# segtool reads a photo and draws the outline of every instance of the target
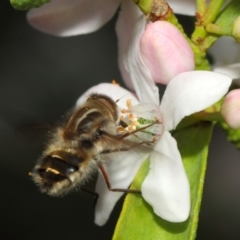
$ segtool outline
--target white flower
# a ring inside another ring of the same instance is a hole
[[[190,193],[188,181],[183,166],[180,154],[178,150],[176,141],[169,132],[176,127],[183,117],[202,110],[219,100],[227,91],[231,81],[227,76],[211,72],[203,71],[190,72],[182,73],[170,81],[165,92],[158,112],[156,109],[156,102],[152,102],[152,107],[162,123],[162,131],[160,139],[151,151],[147,151],[140,147],[115,156],[107,167],[107,172],[113,187],[128,188],[141,164],[150,155],[151,166],[149,172],[142,185],[141,191],[144,198],[153,208],[154,212],[159,216],[169,221],[176,222],[185,221],[188,217],[190,209]],[[95,223],[99,225],[105,224],[117,200],[121,197],[123,193],[115,193],[109,191],[102,176],[99,174],[96,190],[99,194],[99,199],[96,206]],[[124,89],[115,85],[109,84],[101,84],[92,88],[78,100],[78,105],[85,101],[88,95],[92,92],[96,92],[105,94],[116,100],[121,99],[118,103],[123,109],[126,99],[133,98],[133,105],[139,104],[137,100],[131,93]],[[148,92],[152,95],[155,93]],[[144,87],[141,91],[145,91]],[[152,98],[149,96],[150,102]]]
[[[182,118],[195,112],[203,110],[217,101],[226,93],[231,82],[230,78],[224,75],[206,71],[193,71],[180,74],[171,80],[167,87],[160,106],[160,110],[158,116],[163,125],[163,131],[160,139],[154,148],[152,152],[148,152],[137,150],[132,150],[120,159],[115,158],[110,164],[108,168],[108,174],[114,187],[128,188],[141,164],[150,154],[151,167],[148,175],[144,181],[142,187],[142,195],[147,202],[152,205],[155,213],[159,216],[167,220],[174,222],[178,222],[186,220],[188,216],[190,207],[189,186],[182,163],[181,157],[177,147],[176,141],[170,135],[169,131],[175,128]],[[124,61],[133,85],[137,94],[140,103],[152,103],[153,107],[159,104],[159,94],[154,82],[149,71],[145,66],[142,61],[139,54],[139,44],[140,38],[145,27],[145,22],[143,18],[139,17],[133,32],[131,40],[126,52]],[[116,202],[123,193],[113,193],[108,190],[103,179],[100,174],[97,185],[96,190],[100,195],[96,208],[96,215],[95,222],[99,225],[103,225],[106,221]],[[106,94],[115,99],[120,99],[124,96],[128,97],[130,93],[127,93],[114,85],[101,85],[90,89],[90,92],[98,92]]]
[[[151,167],[149,173],[143,183],[142,188],[142,195],[147,202],[152,205],[155,213],[159,216],[167,220],[174,222],[178,222],[186,220],[188,216],[190,207],[189,186],[182,163],[181,157],[177,147],[176,141],[171,137],[169,131],[175,128],[182,118],[195,112],[201,111],[216,102],[226,93],[231,82],[230,78],[224,75],[206,71],[183,72],[171,80],[167,87],[160,106],[160,111],[158,117],[163,125],[163,131],[160,139],[157,143],[152,152],[145,153],[138,150],[137,153],[132,152],[126,155],[126,163],[116,158],[110,165],[108,171],[109,176],[114,187],[127,188],[130,184],[144,158],[150,155]],[[146,22],[143,16],[139,16],[132,34],[132,38],[126,46],[122,54],[124,62],[124,66],[130,77],[130,80],[141,104],[146,103],[152,103],[154,106],[159,105],[159,94],[154,82],[148,69],[142,61],[139,52],[139,41],[144,30]],[[97,190],[100,194],[99,202],[96,207],[96,217],[95,222],[102,226],[108,218],[116,201],[123,193],[110,193],[100,175],[98,181]],[[117,98],[119,98],[120,90],[112,91],[101,86],[101,93],[110,94],[112,98],[116,92],[119,92]],[[120,164],[121,166],[119,172],[117,170]],[[125,179],[124,185],[121,179]],[[96,87],[94,91],[98,91]]]
[[[188,216],[190,208],[189,195],[189,186],[182,163],[180,154],[177,148],[176,142],[170,135],[169,131],[175,128],[182,118],[196,112],[203,110],[217,101],[225,95],[231,83],[231,79],[224,75],[206,71],[193,71],[179,74],[171,80],[168,84],[160,105],[160,116],[158,116],[162,122],[164,130],[159,141],[150,155],[151,164],[149,173],[145,179],[142,186],[142,194],[144,198],[153,208],[155,213],[159,216],[167,220],[174,222],[178,222],[186,220]],[[148,68],[144,65],[139,52],[139,42],[146,25],[144,18],[140,16],[137,20],[131,39],[123,57],[126,70],[129,73],[131,81],[140,103],[151,103],[159,105],[159,94]]]
[[[123,77],[136,92],[138,99],[125,89],[109,84],[102,84],[91,89],[79,99],[78,104],[85,100],[90,91],[106,94],[115,99],[120,99],[118,105],[123,108],[126,98],[132,97],[134,106],[147,106],[146,111],[152,110],[161,122],[161,138],[150,151],[140,147],[118,155],[106,167],[113,188],[128,188],[142,163],[146,158],[150,156],[150,170],[142,185],[142,196],[152,206],[155,213],[164,219],[174,222],[180,222],[187,219],[190,209],[190,195],[189,184],[183,166],[181,157],[175,140],[169,132],[176,127],[183,117],[202,110],[216,102],[226,93],[231,82],[230,77],[212,72],[196,71],[182,73],[172,79],[166,89],[160,105],[159,100],[159,92],[151,76],[150,71],[142,61],[139,49],[140,45],[140,40],[146,25],[146,19],[136,6],[131,1],[122,0],[122,10],[117,23],[117,32],[120,43],[119,48],[119,62]],[[94,1],[86,0],[54,0],[38,9],[29,11],[28,18],[33,26],[45,32],[62,36],[67,36],[86,33],[96,30],[110,19],[119,5],[119,1],[109,0]],[[99,194],[95,215],[95,222],[99,225],[105,224],[116,202],[123,194],[109,191],[101,174],[99,174],[96,190]]]

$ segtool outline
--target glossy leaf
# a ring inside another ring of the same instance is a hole
[[[123,208],[114,233],[113,240],[136,240],[134,239],[143,240],[147,239],[150,240],[160,239],[169,240],[191,240],[195,239],[196,233],[201,200],[202,196],[203,186],[206,168],[208,149],[213,127],[210,123],[202,122],[195,125],[176,131],[173,135],[176,138],[181,155],[183,159],[184,165],[191,187],[191,211],[189,219],[187,221],[180,223],[172,223],[164,220],[154,214],[151,207],[144,200],[141,195],[133,194],[128,194],[126,197]],[[141,189],[141,184],[148,172],[149,162],[147,159],[141,167],[131,187],[133,189]]]

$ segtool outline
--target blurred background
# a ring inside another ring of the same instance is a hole
[[[45,140],[41,131],[32,125],[39,123],[40,125],[53,124],[72,107],[79,96],[90,87],[100,82],[109,82],[114,78],[123,86],[117,64],[117,41],[114,30],[116,17],[101,29],[93,34],[66,38],[59,38],[43,34],[31,28],[26,21],[25,17],[26,13],[14,10],[8,1],[4,0],[0,4],[0,147],[0,239],[47,239],[69,240],[82,239],[111,239],[122,205],[122,199],[118,204],[105,227],[97,227],[93,222],[94,212],[92,196],[83,192],[75,192],[61,198],[54,198],[41,194],[28,175],[43,150]],[[240,154],[235,147],[226,141],[225,135],[220,128],[215,128],[211,145],[198,231],[196,240],[236,240],[240,238]],[[192,18],[182,17],[180,21],[193,24]]]

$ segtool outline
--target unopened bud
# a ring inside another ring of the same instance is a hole
[[[228,93],[225,98],[221,108],[221,113],[226,122],[231,128],[235,129],[239,129],[240,127],[240,89],[236,89]]]
[[[148,24],[144,33],[141,38],[140,45],[140,50],[141,56],[144,62],[149,69],[153,78],[155,82],[166,84],[174,77],[180,73],[194,70],[195,63],[194,62],[194,55],[188,43],[179,30],[175,26],[168,22],[164,21],[156,21],[156,22]]]

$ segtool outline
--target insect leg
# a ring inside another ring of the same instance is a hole
[[[100,170],[103,176],[107,186],[109,190],[109,191],[118,192],[130,193],[141,194],[141,191],[139,190],[126,189],[118,188],[112,188],[112,187],[110,183],[109,177],[108,177],[107,173],[102,164],[98,163],[99,170]]]
[[[151,144],[156,142],[156,138],[152,138],[154,139],[151,141],[143,141],[135,144],[129,147],[120,148],[114,149],[110,149],[104,150],[100,153],[103,154],[107,154],[115,152],[128,151],[133,148],[137,147],[144,144]]]
[[[155,120],[154,122],[146,126],[135,130],[130,132],[128,132],[120,136],[119,139],[123,139],[127,137],[140,131],[142,131],[156,124],[158,124],[161,122],[159,120]]]

